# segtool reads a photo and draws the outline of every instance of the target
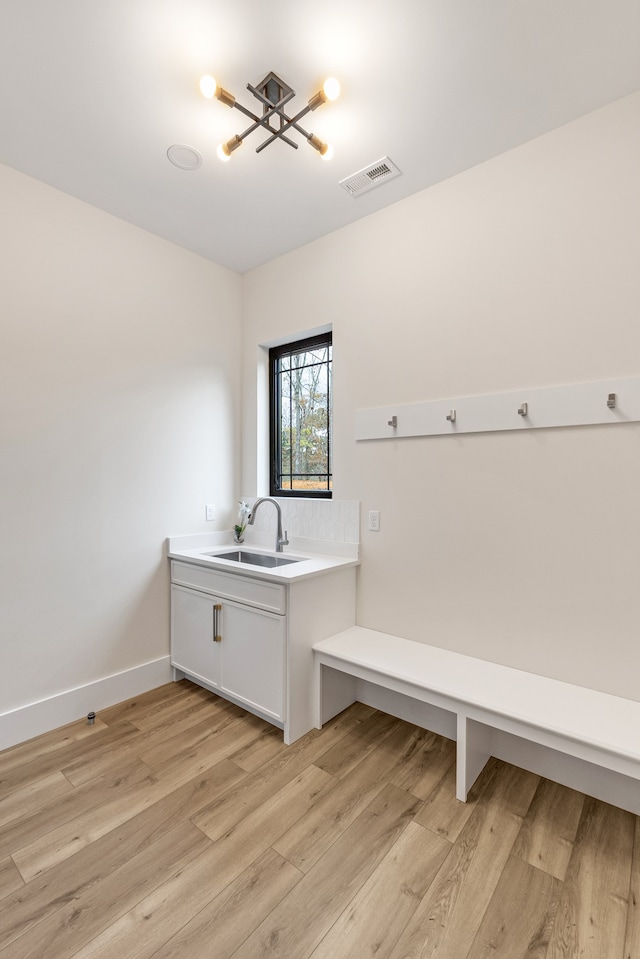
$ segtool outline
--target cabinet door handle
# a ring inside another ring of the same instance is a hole
[[[222,637],[219,631],[219,614],[222,609],[222,604],[213,604],[213,642],[222,642]]]

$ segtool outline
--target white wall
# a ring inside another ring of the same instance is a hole
[[[0,169],[0,562],[0,634],[1,640],[0,715],[159,659],[165,662],[169,651],[168,564],[162,553],[166,535],[228,527],[238,488],[240,277],[226,270],[5,167]],[[219,504],[217,522],[205,525],[204,503]]]
[[[257,493],[256,345],[333,322],[335,347],[336,497],[381,510],[381,533],[363,532],[363,563],[359,577],[359,622],[370,626],[640,699],[639,483],[640,431],[637,425],[358,443],[353,438],[354,410],[368,406],[639,374],[640,95],[633,96],[241,277],[0,165],[0,578],[0,713],[15,719],[27,705],[127,673],[168,656],[168,578],[162,543],[166,535],[228,528],[239,493]],[[239,471],[240,365],[243,369],[243,474]],[[220,506],[215,524],[204,524],[204,502]],[[242,289],[244,321],[242,360],[239,339]]]
[[[334,329],[335,495],[381,511],[381,532],[363,534],[358,617],[361,624],[640,700],[640,494],[640,427],[629,425],[355,443],[354,412],[357,408],[640,374],[640,176],[640,94],[636,94],[251,272],[243,278],[244,344],[244,492],[253,493],[260,468],[256,455],[256,345],[331,321]]]

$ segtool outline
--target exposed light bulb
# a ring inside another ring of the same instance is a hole
[[[321,141],[319,137],[314,134],[310,134],[307,138],[309,145],[319,152],[322,158],[328,160],[332,158],[333,154],[333,147],[330,145]]]
[[[334,101],[340,95],[340,84],[338,80],[330,76],[323,84],[323,92],[328,101]]]
[[[200,89],[202,94],[207,98],[212,98],[216,95],[217,84],[215,78],[209,75],[205,75],[200,80]]]
[[[219,158],[220,159],[225,162],[229,160],[233,151],[242,145],[242,139],[240,136],[236,135],[225,143],[219,145],[216,152]]]

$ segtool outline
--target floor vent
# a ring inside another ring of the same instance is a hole
[[[389,157],[384,157],[352,175],[339,181],[339,185],[343,187],[349,194],[355,197],[386,182],[402,174]]]

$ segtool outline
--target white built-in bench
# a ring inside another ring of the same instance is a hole
[[[457,741],[457,799],[464,801],[489,757],[493,755],[640,815],[640,703],[380,632],[356,626],[313,645],[314,657],[317,728],[355,701],[363,701],[415,722]],[[421,704],[415,714],[406,705],[410,702]]]

